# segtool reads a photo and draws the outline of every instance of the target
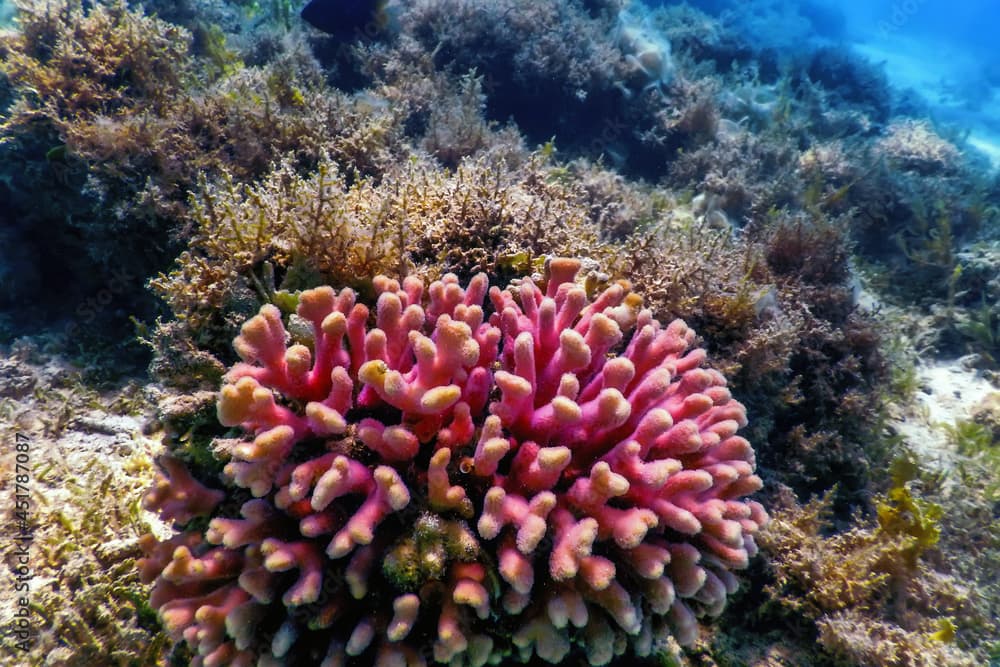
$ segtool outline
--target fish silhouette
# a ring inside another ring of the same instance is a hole
[[[311,25],[324,32],[342,38],[348,38],[360,34],[370,34],[383,29],[388,21],[386,13],[387,0],[310,0],[301,11],[301,17]]]

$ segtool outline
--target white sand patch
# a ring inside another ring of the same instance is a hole
[[[960,360],[936,361],[919,365],[916,370],[921,388],[917,393],[911,405],[903,407],[895,417],[895,427],[924,465],[946,471],[952,468],[957,454],[942,425],[954,425],[957,420],[967,420],[971,418],[973,408],[988,394],[996,389],[976,370],[965,367]]]
[[[851,45],[854,50],[875,64],[884,66],[891,83],[897,89],[914,88],[933,103],[939,103],[940,87],[943,79],[954,76],[955,70],[960,67],[961,55],[952,53],[940,54],[932,60],[927,59],[927,45],[919,41],[893,37],[891,41],[883,43],[874,41],[858,42]]]
[[[1000,137],[982,137],[974,134],[969,137],[968,142],[972,147],[986,155],[994,169],[1000,169]]]

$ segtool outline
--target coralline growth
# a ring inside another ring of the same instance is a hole
[[[377,306],[372,314],[351,289],[316,288],[302,292],[287,329],[278,308],[267,304],[245,324],[234,346],[243,360],[227,374],[217,406],[222,425],[240,428],[247,437],[215,440],[215,455],[226,462],[220,480],[188,467],[176,451],[161,458],[162,474],[145,503],[183,530],[169,539],[144,538],[141,578],[154,584],[150,600],[171,636],[192,648],[194,665],[368,664],[495,664],[503,659],[561,661],[580,648],[592,664],[604,664],[630,648],[637,655],[652,655],[669,633],[685,644],[697,638],[697,617],[717,615],[737,585],[735,574],[756,551],[753,535],[768,518],[760,505],[744,497],[760,488],[750,444],[735,432],[746,423],[744,407],[731,397],[722,374],[702,367],[706,352],[691,346],[695,335],[681,320],[662,327],[625,283],[615,283],[591,299],[575,281],[580,262],[555,258],[538,286],[530,278],[502,291],[477,274],[464,289],[453,274],[425,286],[419,279],[376,278]]]
[[[619,14],[616,28],[617,42],[625,60],[636,79],[640,81],[643,89],[654,88],[664,93],[676,74],[671,52],[671,46],[668,40],[651,26],[648,17],[644,20],[623,9]],[[618,82],[617,85],[626,97],[631,98],[633,93],[624,82]]]

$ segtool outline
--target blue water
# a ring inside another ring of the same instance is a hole
[[[14,14],[15,9],[13,3],[8,0],[0,0],[0,29],[11,24]]]
[[[927,113],[933,120],[962,134],[969,132],[968,147],[979,150],[1000,168],[1000,43],[996,34],[1000,21],[1000,0],[851,0],[844,2],[825,0],[692,0],[688,3],[719,17],[759,46],[773,46],[783,53],[824,44],[838,44],[882,66],[897,92],[914,91],[926,104]],[[670,2],[653,2],[649,4],[674,4]]]

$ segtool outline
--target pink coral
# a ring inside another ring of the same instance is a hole
[[[614,284],[592,300],[575,281],[578,261],[550,260],[543,290],[528,278],[504,292],[477,275],[464,290],[453,274],[431,284],[376,278],[378,300],[373,319],[352,291],[319,287],[300,294],[297,315],[313,332],[310,339],[287,346],[288,333],[277,308],[268,305],[245,324],[234,346],[244,361],[229,372],[217,406],[221,423],[242,429],[251,439],[217,441],[217,455],[227,461],[221,482],[242,505],[222,503],[218,492],[201,487],[174,457],[165,459],[166,472],[147,502],[180,523],[198,514],[212,517],[205,532],[190,530],[167,541],[144,539],[143,580],[155,582],[152,600],[169,632],[195,650],[193,665],[308,664],[341,665],[354,660],[381,665],[441,663],[479,665],[506,659],[560,662],[577,649],[593,664],[605,664],[629,647],[638,655],[650,655],[665,632],[688,644],[697,637],[697,616],[718,614],[737,584],[734,574],[756,550],[752,536],[767,518],[761,505],[743,498],[760,487],[750,444],[735,432],[746,423],[744,407],[731,397],[719,372],[701,367],[705,351],[691,348],[694,334],[681,320],[662,328],[625,284]],[[493,313],[488,318],[482,304],[488,294]]]

